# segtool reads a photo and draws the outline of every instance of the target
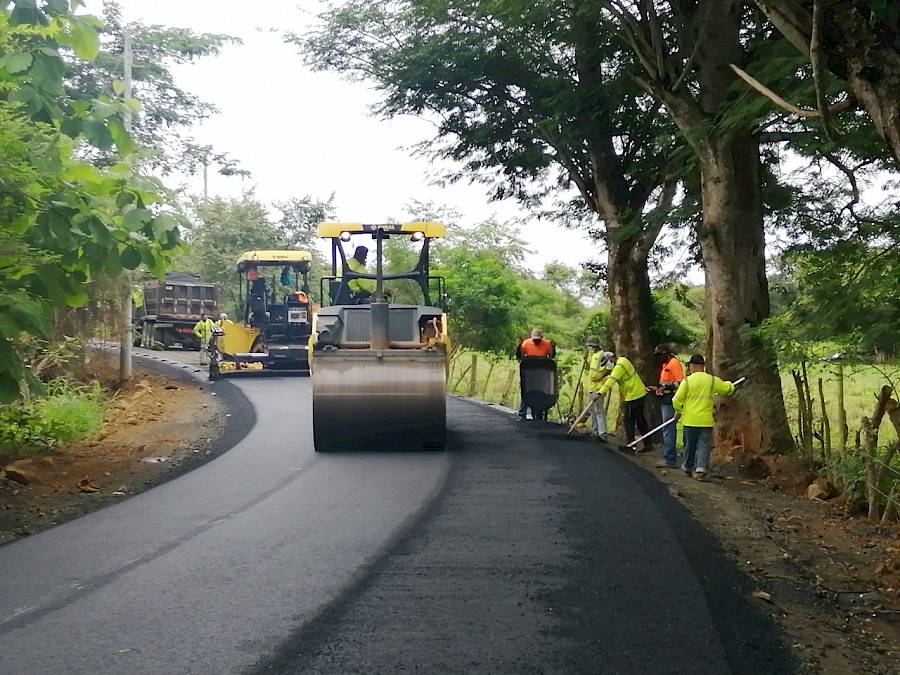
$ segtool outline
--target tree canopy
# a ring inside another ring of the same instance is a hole
[[[65,0],[19,0],[0,4],[0,150],[5,158],[0,169],[0,204],[4,217],[0,223],[0,317],[0,401],[15,399],[24,384],[33,383],[15,349],[22,332],[48,337],[52,334],[54,309],[84,305],[90,280],[101,274],[114,275],[143,266],[158,274],[164,273],[169,255],[180,244],[179,218],[161,209],[161,184],[137,174],[129,158],[136,145],[125,129],[125,118],[136,110],[135,102],[104,94],[88,100],[70,97],[65,88],[65,49],[82,59],[94,59],[99,52],[98,21],[89,15],[74,15]],[[99,169],[80,158],[87,146],[102,150],[116,148],[121,159]]]

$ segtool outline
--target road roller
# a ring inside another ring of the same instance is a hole
[[[378,224],[324,222],[318,225],[318,235],[331,241],[332,274],[320,279],[319,309],[315,316],[309,350],[313,395],[313,426],[315,450],[442,450],[446,442],[446,389],[449,350],[448,321],[443,277],[430,275],[430,241],[446,234],[441,223],[425,222]],[[391,237],[418,251],[417,263],[411,271],[385,270],[385,244]],[[370,265],[369,250],[374,249],[374,268]]]

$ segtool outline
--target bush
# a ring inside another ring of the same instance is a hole
[[[81,440],[98,432],[102,426],[105,410],[101,389],[97,383],[89,386],[79,385],[61,379],[48,382],[46,396],[23,401],[0,408],[0,450],[25,453],[44,451],[61,444]]]

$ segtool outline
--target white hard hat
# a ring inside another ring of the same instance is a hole
[[[224,312],[220,314],[220,318],[223,319],[223,320],[228,318],[228,317],[227,313],[224,313]]]

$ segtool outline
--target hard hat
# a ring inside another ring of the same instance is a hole
[[[585,342],[585,346],[589,346],[600,347],[600,341],[598,336],[592,335],[587,337]]]
[[[604,351],[601,356],[600,361],[601,365],[607,365],[612,362],[615,357],[614,352],[610,351]]]
[[[224,313],[224,312],[220,314],[220,318],[223,320],[229,319],[227,313]]]

